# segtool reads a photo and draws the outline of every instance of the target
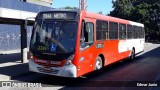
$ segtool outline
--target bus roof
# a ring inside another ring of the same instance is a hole
[[[124,24],[128,24],[131,25],[144,27],[145,26],[141,23],[139,23],[132,21],[127,20],[114,17],[102,15],[100,14],[90,12],[82,10],[82,12],[81,10],[77,9],[54,9],[51,11],[44,11],[39,13],[48,12],[54,12],[58,11],[56,12],[61,11],[62,11],[66,12],[64,11],[69,12],[75,12],[80,13],[80,10],[81,12],[81,13],[85,13],[86,15],[86,17],[91,18],[93,18],[103,20],[115,22]]]
[[[145,26],[141,23],[139,23],[127,20],[114,17],[108,16],[103,15],[90,12],[86,11],[85,10],[86,16],[86,17],[99,19],[102,20],[110,21],[120,23],[133,25],[138,26],[144,27]],[[83,11],[82,10],[82,12],[83,12]]]

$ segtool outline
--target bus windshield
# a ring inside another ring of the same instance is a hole
[[[77,33],[77,29],[78,25],[76,21],[44,21],[38,20],[40,21],[35,22],[35,25],[31,42],[31,50],[36,51],[34,52],[45,53],[69,53],[74,52],[76,40]]]

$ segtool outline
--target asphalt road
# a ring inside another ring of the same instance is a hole
[[[160,48],[160,44],[149,44],[145,46],[145,52],[138,56],[136,58],[134,61],[130,61],[127,59],[123,61],[115,63],[106,67],[101,70],[97,72],[95,72],[85,75],[82,77],[74,79],[72,78],[66,78],[58,77],[47,75],[35,73],[31,73],[28,75],[24,75],[23,77],[19,78],[15,78],[16,81],[24,82],[41,83],[43,84],[41,85],[49,88],[38,88],[41,89],[49,90],[52,89],[77,89],[81,90],[84,89],[99,89],[112,90],[110,89],[117,90],[160,90]],[[150,83],[156,85],[156,83],[159,87],[147,87],[137,86],[137,84],[148,84]]]

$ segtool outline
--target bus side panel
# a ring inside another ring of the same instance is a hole
[[[130,51],[131,50],[134,48],[135,48],[135,52],[136,54],[140,52],[144,51],[144,43],[145,43],[144,39],[129,39],[131,40],[127,40],[127,44],[129,45],[127,45]]]
[[[118,40],[107,40],[109,41],[105,41],[104,45],[103,52],[105,56],[105,61],[106,59],[105,63],[106,61],[105,65],[108,64],[112,63],[116,61],[117,61],[118,55],[117,57],[118,53],[118,46],[117,48],[118,44]]]
[[[118,46],[119,48],[118,44],[119,46],[119,40],[107,40],[105,41],[98,41],[97,44],[104,44],[104,47],[102,48],[97,49],[96,52],[98,52],[97,55],[102,54],[104,55],[105,61],[104,60],[105,64],[103,65],[107,65],[115,62],[122,59],[122,55],[125,56],[127,56],[129,54],[125,52],[123,53],[119,53]]]
[[[118,60],[121,60],[125,58],[129,57],[130,54],[132,49],[130,48],[129,48],[127,40],[119,40],[118,49],[119,56]]]
[[[103,54],[105,58],[105,65],[107,65],[123,59],[129,57],[131,50],[129,50],[129,48],[127,46],[127,42],[123,40],[124,41],[116,40],[109,40],[102,42],[104,43],[104,47],[99,50],[97,50],[95,51],[99,53],[96,54]],[[101,42],[97,42],[97,44],[99,43],[103,43]]]

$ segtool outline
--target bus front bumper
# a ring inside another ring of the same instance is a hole
[[[65,77],[69,77],[76,78],[77,76],[77,69],[75,65],[73,64],[67,65],[69,66],[57,67],[49,67],[50,70],[45,70],[45,68],[44,70],[45,66],[39,65],[33,62],[35,61],[31,60],[29,62],[29,69],[30,71],[40,73],[52,75]]]

